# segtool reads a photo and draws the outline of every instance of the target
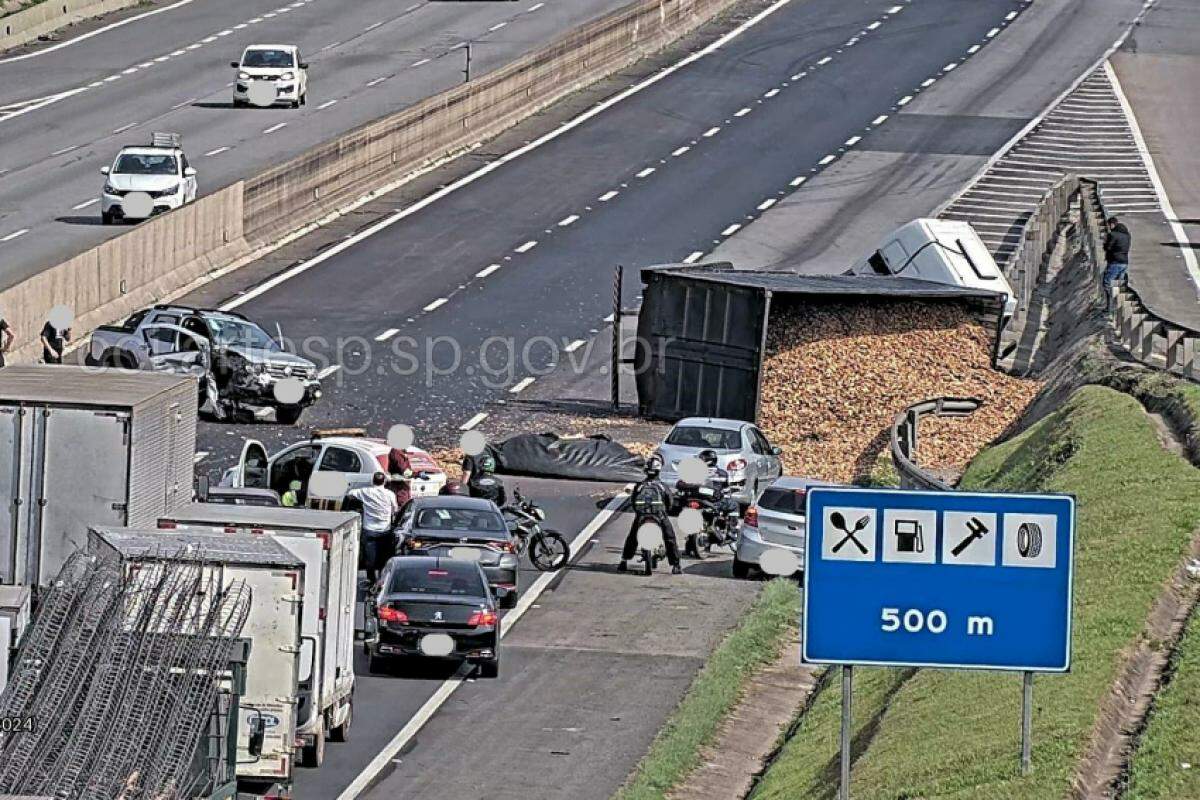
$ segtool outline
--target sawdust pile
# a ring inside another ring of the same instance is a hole
[[[934,468],[962,468],[981,448],[1001,435],[1021,414],[1038,389],[1035,381],[1014,378],[991,368],[992,333],[979,324],[966,306],[954,303],[918,301],[879,302],[877,298],[868,303],[790,304],[773,309],[762,382],[762,424],[771,441],[784,449],[785,473],[849,483],[868,474],[886,445],[893,416],[911,404],[938,396],[975,397],[983,404],[972,416],[923,424],[920,433],[920,464]]]

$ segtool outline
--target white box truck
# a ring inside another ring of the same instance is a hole
[[[216,570],[224,588],[243,581],[251,590],[250,613],[240,637],[251,641],[244,688],[239,711],[237,773],[239,794],[291,797],[292,788],[304,587],[304,563],[272,537],[192,531],[166,531],[154,528],[90,528],[89,549],[95,556],[116,561],[127,574],[146,563],[181,560],[201,563],[205,569]],[[250,753],[250,734],[261,719],[264,735],[259,756]]]
[[[339,743],[347,740],[353,716],[355,616],[361,515],[354,513],[278,507],[258,507],[194,502],[158,520],[159,529],[270,535],[305,563],[305,584],[297,734],[302,766],[317,767],[323,762],[326,737]]]
[[[885,236],[871,255],[851,270],[856,275],[895,275],[945,284],[997,292],[1006,295],[1004,317],[1011,317],[1017,306],[1011,285],[996,264],[992,255],[968,221],[920,218],[903,225]]]
[[[153,526],[159,515],[190,502],[197,426],[197,384],[194,378],[143,372],[45,365],[0,368],[0,584],[40,586],[54,578],[68,555],[87,546],[87,526]]]

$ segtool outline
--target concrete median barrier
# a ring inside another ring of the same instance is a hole
[[[136,5],[142,0],[48,0],[28,8],[0,16],[0,51],[25,44],[53,31],[82,21]],[[11,8],[21,7],[21,3],[0,3],[0,14]]]
[[[73,332],[77,340],[93,327],[121,318],[136,308],[174,295],[216,269],[235,267],[269,250],[282,240],[376,192],[495,135],[570,94],[665,47],[734,4],[735,0],[639,0],[571,31],[551,43],[485,75],[358,128],[271,169],[148,222],[0,293],[0,308],[18,337],[11,362],[38,358],[37,336],[50,308],[62,304],[74,309],[77,321]]]
[[[75,321],[71,328],[75,338],[97,326],[124,317],[136,309],[155,302],[249,251],[242,233],[242,211],[243,183],[239,182],[202,198],[185,208],[144,222],[131,230],[0,293],[0,311],[15,332],[17,347],[9,359],[14,363],[33,361],[40,357],[38,334],[51,308],[62,304],[72,310]]]

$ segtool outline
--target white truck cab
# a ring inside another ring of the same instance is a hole
[[[196,198],[197,188],[196,170],[190,165],[182,148],[181,135],[173,133],[154,133],[149,146],[130,146],[122,148],[111,165],[102,167],[99,172],[106,177],[101,196],[101,218],[103,224],[110,224],[119,219],[142,219],[180,207]]]
[[[946,284],[1003,293],[1006,297],[1004,315],[1011,316],[1017,307],[1013,289],[997,265],[992,255],[968,221],[921,218],[904,225],[885,236],[871,255],[853,268],[852,273],[862,275],[896,275]]]
[[[258,44],[247,47],[238,61],[231,62],[231,67],[237,71],[233,89],[233,105],[237,107],[252,105],[268,106],[282,103],[297,108],[307,103],[307,63],[303,61],[297,45],[269,44]]]

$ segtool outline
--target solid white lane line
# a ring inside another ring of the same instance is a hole
[[[263,134],[269,134],[279,130],[287,126],[288,122],[282,122],[263,130]]]
[[[492,264],[476,273],[476,277],[481,278],[487,277],[501,268],[501,264]]]
[[[1109,62],[1105,60],[1104,67],[1117,99],[1128,118],[1129,126],[1138,150],[1146,167],[1147,174],[1154,187],[1161,208],[1177,240],[1191,279],[1200,290],[1200,266],[1185,229],[1179,220],[1159,175],[1156,165],[1149,151],[1132,108],[1128,101],[1117,75]]]
[[[99,198],[94,198],[72,206],[73,210],[80,210],[86,208],[99,202]]]
[[[808,178],[805,176],[798,176],[788,183],[793,187],[798,187],[804,183]]]
[[[545,4],[544,2],[540,2],[532,6],[526,12],[533,12],[543,7]]]
[[[558,226],[563,227],[569,226],[579,219],[579,215],[573,214],[563,219],[558,222]]]
[[[586,341],[579,339],[573,341],[564,348],[565,353],[573,353],[586,343],[584,342]]]
[[[677,157],[682,155],[690,150],[690,146],[685,145],[678,148],[672,152],[672,156]]]
[[[831,154],[821,159],[818,164],[822,166],[827,165],[832,162],[836,160],[836,156]]]
[[[132,122],[113,130],[112,132],[115,136],[115,134],[119,134],[136,126],[140,123],[136,122]]]
[[[459,427],[461,431],[467,431],[472,429],[488,417],[488,413],[484,412],[480,412],[475,415],[469,420]]]
[[[201,44],[206,44],[211,43],[216,41],[218,37],[214,35],[211,35],[201,40]]]
[[[500,29],[506,26],[508,22],[501,22],[489,28],[489,31],[495,31]]]
[[[52,156],[56,156],[68,153],[79,148],[81,145],[73,145],[53,152],[51,154]]]
[[[685,258],[683,259],[683,263],[692,264],[699,260],[703,255],[703,251],[694,251]]]
[[[322,110],[330,107],[338,102],[335,98],[334,100],[330,100],[318,106],[317,105],[317,110]]]
[[[231,148],[228,146],[223,146],[207,152],[202,155],[207,156],[214,156],[227,151]]]
[[[424,306],[423,311],[430,312],[435,310],[448,302],[448,298],[442,297]]]
[[[522,391],[534,382],[535,378],[531,377],[526,377],[511,387],[508,391],[514,394]]]
[[[371,81],[367,82],[366,86],[371,87],[375,86],[384,81],[388,78],[384,76],[375,79]]]
[[[656,84],[683,68],[720,49],[789,4],[793,0],[776,0],[772,4],[706,46],[690,54],[679,61],[595,105],[551,131],[495,160],[491,161],[459,179],[331,247],[314,257],[285,271],[222,305],[219,310],[232,310],[251,301],[293,278],[334,257],[360,242],[423,210],[436,202],[589,121],[610,108]]]
[[[0,59],[0,65],[24,60],[44,55],[71,46],[113,30],[149,17],[168,12],[180,7],[191,4],[194,0],[179,0],[179,2],[116,22],[58,44],[23,55]]]
[[[703,135],[704,137],[709,138],[717,134],[721,129],[718,125],[709,129]]]
[[[601,201],[606,202],[617,196],[620,192],[617,190],[611,190],[602,195],[597,199]]]
[[[534,248],[538,244],[538,240],[530,240],[515,248],[514,247],[514,252],[521,253],[525,253]]]
[[[656,171],[654,167],[647,167],[636,174],[636,177],[641,178],[647,177]]]
[[[326,367],[318,373],[318,379],[322,380],[326,378],[341,369],[341,365],[334,364]]]
[[[364,32],[368,32],[373,30],[383,25],[385,23],[382,21],[380,21],[368,26],[364,29]]]
[[[15,239],[27,233],[28,233],[29,229],[21,229],[0,238],[0,242],[7,242]]]
[[[409,67],[417,67],[427,63],[432,59],[427,58],[423,58],[413,63]]]
[[[375,337],[375,341],[380,342],[386,341],[399,332],[399,329],[395,328],[390,328]]]
[[[880,115],[872,121],[871,125],[876,126],[880,125],[888,119],[888,115]]]
[[[422,728],[463,684],[471,668],[465,663],[453,676],[445,681],[335,800],[353,800],[361,795],[380,773],[392,765],[394,759],[406,747]],[[500,637],[504,637],[559,575],[560,570],[541,574],[528,589],[523,592],[517,606],[501,619]],[[624,503],[631,488],[627,486],[623,492],[612,499],[579,533],[570,543],[571,558],[575,558],[584,546],[609,519],[614,516]]]
[[[743,226],[739,223],[734,223],[722,231],[720,235],[726,236],[730,236]]]
[[[778,202],[776,198],[770,198],[757,205],[757,210],[764,211],[768,209]]]

